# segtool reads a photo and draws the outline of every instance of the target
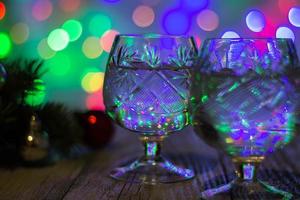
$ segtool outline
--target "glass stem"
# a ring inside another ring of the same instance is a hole
[[[239,158],[233,159],[235,166],[235,171],[238,177],[238,181],[241,182],[257,182],[257,169],[259,165],[264,158],[262,157],[252,157],[247,159],[241,158],[243,159]]]
[[[144,159],[147,160],[152,160],[154,161],[160,158],[161,146],[161,145],[163,138],[162,136],[157,137],[158,136],[145,136],[140,138],[143,143],[144,147]]]
[[[257,180],[257,175],[256,177],[257,171],[257,165],[253,163],[241,163],[237,166],[236,171],[237,176],[238,174],[239,181],[256,182]]]

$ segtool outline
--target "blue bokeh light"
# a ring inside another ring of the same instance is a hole
[[[291,8],[288,15],[289,20],[291,24],[297,27],[300,27],[300,7],[296,8]]]
[[[240,38],[239,34],[233,31],[227,31],[220,37],[223,38]]]
[[[266,23],[265,20],[264,14],[262,13],[258,10],[253,10],[249,12],[246,17],[246,23],[249,29],[254,32],[261,32],[265,26]]]
[[[276,38],[289,38],[293,40],[294,42],[295,36],[294,32],[290,29],[291,28],[286,27],[279,27],[276,31]]]
[[[181,6],[188,11],[195,12],[199,11],[207,7],[209,2],[208,0],[181,0]]]
[[[171,10],[164,15],[162,24],[164,29],[166,32],[167,33],[173,35],[179,35],[186,34],[189,30],[191,26],[190,22],[189,17],[186,13],[182,12],[179,11],[181,10]]]

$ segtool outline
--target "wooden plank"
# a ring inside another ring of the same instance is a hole
[[[120,137],[113,146],[106,150],[98,153],[88,166],[82,171],[66,195],[64,199],[103,199],[152,199],[167,199],[198,199],[200,191],[204,189],[205,184],[211,187],[218,184],[213,181],[209,182],[209,178],[221,177],[224,182],[226,181],[222,167],[216,156],[216,151],[206,145],[193,134],[191,127],[178,134],[173,135],[164,142],[163,149],[163,153],[165,157],[169,158],[176,163],[195,169],[197,176],[192,180],[178,183],[168,184],[163,184],[154,186],[127,182],[116,181],[108,177],[109,172],[113,167],[125,160],[136,157],[142,154],[142,148],[135,134],[129,132],[121,129],[118,130],[122,132]],[[206,177],[208,171],[211,177]],[[219,184],[223,181],[217,180]]]
[[[41,168],[19,168],[11,170],[7,169],[0,169],[0,199],[2,200],[23,199],[21,200],[32,199],[61,199],[64,194],[69,188],[81,170],[84,165],[86,164],[86,160],[82,159],[77,159],[79,160],[63,161],[58,163],[54,165]]]
[[[142,155],[143,149],[139,142],[137,135],[118,127],[116,136],[111,144],[105,148],[87,157],[76,160],[63,161],[53,166],[42,168],[19,168],[14,170],[0,169],[0,199],[68,199],[72,200],[81,199],[99,199],[103,200],[108,199],[130,199],[137,200],[144,199],[148,200],[191,199],[191,200],[198,199],[201,191],[228,183],[234,178],[234,170],[233,165],[228,156],[218,153],[212,148],[207,145],[194,134],[192,128],[188,128],[167,138],[163,145],[163,155],[172,161],[177,164],[186,166],[192,169],[196,172],[196,176],[193,180],[178,183],[168,184],[164,184],[153,186],[128,182],[123,182],[114,180],[108,177],[110,170],[124,162]],[[299,193],[300,172],[299,145],[300,139],[298,138],[291,145],[286,148],[268,156],[258,172],[271,180],[272,180],[284,185],[288,185],[288,189]],[[222,200],[232,199],[229,197],[221,197]]]

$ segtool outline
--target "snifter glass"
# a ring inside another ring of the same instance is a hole
[[[186,36],[173,36],[155,35],[120,35],[116,37],[112,50],[110,54],[105,75],[104,90],[104,100],[107,112],[119,125],[136,133],[139,137],[144,146],[144,156],[137,160],[124,166],[114,169],[111,173],[111,177],[121,180],[127,180],[135,182],[142,182],[150,184],[174,182],[192,178],[194,174],[192,170],[179,167],[164,158],[160,155],[161,147],[161,142],[171,133],[182,129],[189,123],[189,118],[188,101],[190,97],[191,76],[191,72],[197,52],[193,39]]]
[[[232,191],[239,191],[251,198],[267,199],[288,198],[293,197],[290,193],[277,189],[267,183],[257,179],[256,175],[257,167],[264,159],[266,155],[284,146],[293,139],[297,120],[297,113],[299,98],[300,75],[297,55],[292,39],[252,39],[209,39],[204,42],[199,61],[193,79],[191,105],[194,109],[193,122],[195,132],[208,143],[231,156],[232,160],[236,167],[237,179],[227,185],[223,185],[218,188],[213,188],[201,193],[202,198],[208,198],[220,193]]]

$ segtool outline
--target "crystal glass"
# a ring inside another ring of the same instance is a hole
[[[111,172],[111,176],[116,179],[151,184],[173,182],[184,180],[192,178],[194,174],[192,170],[179,167],[164,158],[160,155],[161,149],[161,143],[170,133],[183,129],[189,122],[189,108],[188,104],[190,96],[191,76],[191,72],[197,52],[193,39],[186,36],[171,36],[155,35],[120,35],[116,37],[109,58],[105,75],[104,90],[104,99],[107,113],[121,126],[136,133],[139,137],[144,146],[144,156],[137,160],[124,166],[116,168]]]
[[[299,98],[299,68],[297,54],[292,40],[288,39],[209,39],[204,42],[199,61],[193,79],[191,103],[193,109],[193,123],[195,132],[209,144],[213,145],[223,153],[230,155],[236,168],[237,179],[227,185],[223,185],[218,188],[210,189],[201,193],[202,198],[208,198],[221,193],[232,191],[239,191],[251,198],[266,199],[288,198],[292,195],[256,178],[257,167],[264,159],[267,154],[286,145],[293,139],[297,122],[297,113]]]

